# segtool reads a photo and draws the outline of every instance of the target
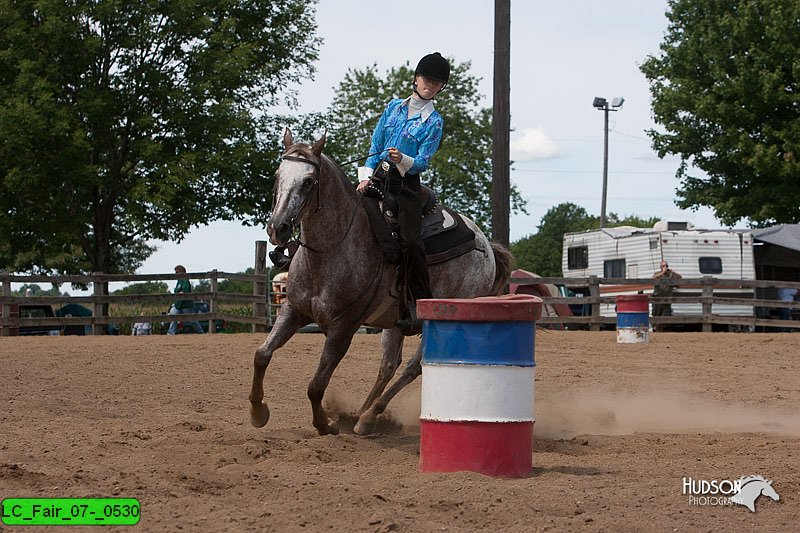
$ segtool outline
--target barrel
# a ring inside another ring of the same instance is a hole
[[[423,321],[422,352],[422,391],[420,421],[420,472],[471,471],[494,477],[526,477],[531,473],[532,463],[534,415],[535,341],[535,323],[541,316],[542,300],[532,295],[508,295],[468,299],[431,299],[417,301],[417,314]]]
[[[649,296],[644,294],[639,294],[635,295],[625,295],[617,296],[616,302],[617,310],[617,343],[648,343],[650,326],[649,321]]]

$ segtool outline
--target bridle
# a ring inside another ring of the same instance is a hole
[[[320,163],[311,159],[290,155],[283,155],[281,159],[309,164],[315,168],[316,171],[303,177],[313,176],[314,180],[310,189],[303,200],[300,208],[298,211],[298,216],[305,208],[311,196],[311,195],[315,188],[317,192],[317,208],[315,212],[320,210],[319,193],[320,185]],[[297,217],[292,220],[292,227],[295,228],[295,221]],[[275,198],[273,194],[273,211],[274,209]]]
[[[280,159],[309,164],[314,167],[315,171],[305,176],[313,176],[314,180],[310,189],[303,200],[296,216],[291,219],[290,223],[294,237],[289,242],[296,241],[299,245],[304,247],[315,253],[324,254],[329,253],[338,248],[345,238],[349,233],[354,221],[357,208],[352,210],[351,216],[346,230],[339,240],[328,250],[319,250],[305,243],[300,240],[300,224],[298,220],[301,214],[306,207],[313,192],[316,188],[317,200],[317,205],[315,213],[321,210],[320,196],[321,184],[320,177],[321,171],[320,162],[309,158],[296,156],[289,153],[290,149]],[[273,213],[276,199],[273,193]]]

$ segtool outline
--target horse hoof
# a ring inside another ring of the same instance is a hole
[[[251,423],[253,426],[258,428],[263,427],[266,425],[270,417],[270,413],[269,408],[264,404],[263,403],[256,405],[251,405],[250,416]]]
[[[359,420],[355,425],[353,429],[354,433],[355,433],[361,436],[364,436],[372,434],[374,430],[374,424],[370,422],[366,422]]]
[[[339,430],[338,425],[334,422],[329,422],[326,426],[322,428],[318,428],[318,433],[320,436],[329,435],[339,435]]]

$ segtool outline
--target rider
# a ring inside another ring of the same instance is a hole
[[[450,63],[437,51],[421,58],[414,72],[413,93],[405,99],[395,99],[389,102],[374,131],[369,152],[374,155],[366,160],[365,167],[358,168],[359,181],[358,190],[363,193],[376,172],[391,183],[402,185],[396,196],[398,205],[398,218],[403,249],[402,271],[405,279],[407,297],[401,305],[401,310],[405,305],[406,311],[396,324],[406,336],[421,332],[421,324],[416,315],[415,304],[417,300],[431,297],[430,283],[421,231],[422,208],[420,197],[420,173],[427,169],[431,158],[439,147],[443,128],[443,118],[434,108],[433,98],[444,89],[449,79]]]

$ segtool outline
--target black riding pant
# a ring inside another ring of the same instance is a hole
[[[406,287],[414,301],[421,299],[431,298],[430,282],[423,241],[421,236],[422,214],[422,208],[420,196],[420,182],[419,175],[406,174],[402,179],[402,186],[396,197],[398,206],[398,220],[400,227],[400,235],[404,251],[403,263]],[[397,174],[393,178],[399,177],[399,172],[393,169]]]

